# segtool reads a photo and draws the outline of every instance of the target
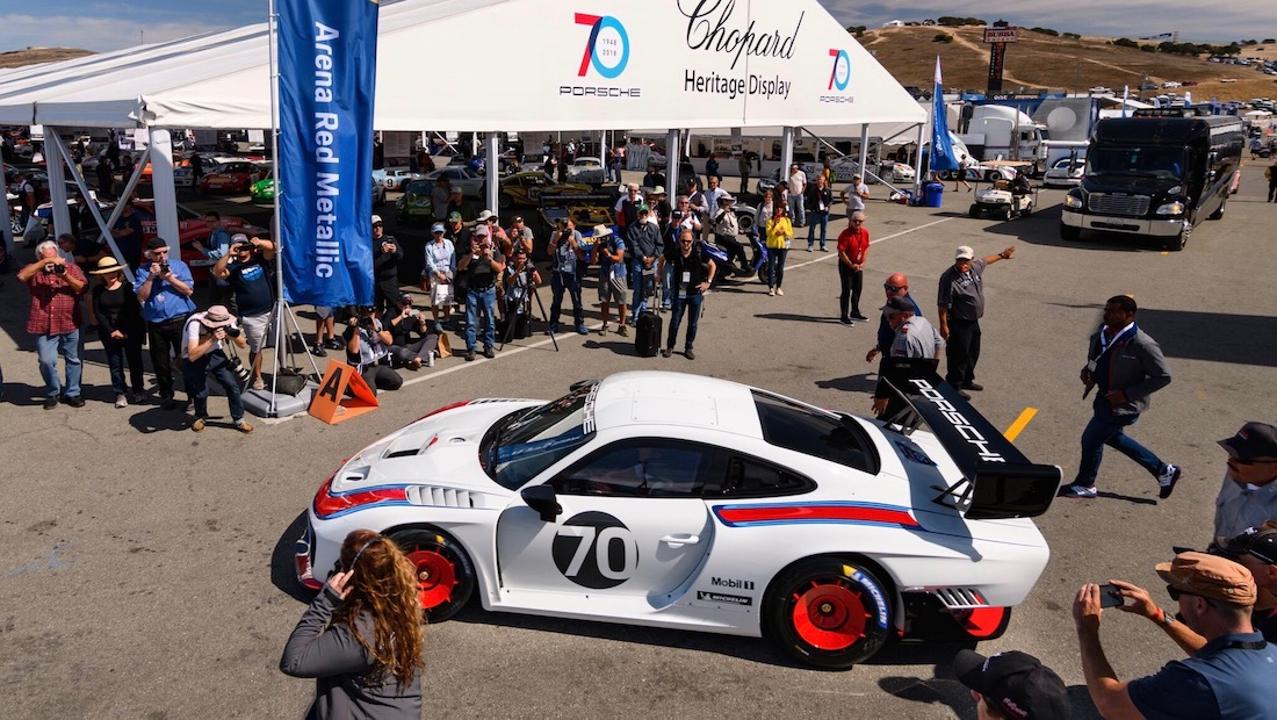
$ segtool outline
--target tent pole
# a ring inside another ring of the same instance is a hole
[[[499,203],[499,178],[500,174],[499,157],[499,133],[494,131],[485,134],[486,174],[487,181],[485,182],[486,194],[485,203],[486,208],[495,213],[498,209]]]
[[[110,228],[102,216],[95,197],[88,189],[86,182],[76,167],[70,165],[69,170],[73,180],[76,184],[83,200],[90,211],[100,232],[109,240],[109,246],[114,256],[121,265],[125,275],[131,285],[134,278],[128,263],[119,251],[110,232]],[[63,155],[67,155],[66,148],[61,139],[56,133],[46,133],[46,145],[52,140],[58,144],[59,150]]]
[[[152,169],[152,187],[157,226],[157,235],[167,241],[171,257],[180,258],[180,234],[176,206],[176,194],[173,175],[171,135],[168,130],[148,129],[149,158]]]
[[[863,123],[861,129],[858,165],[862,179],[867,180],[869,176],[869,172],[867,168],[868,156],[869,130],[869,124]]]
[[[680,152],[679,144],[681,132],[676,129],[670,129],[667,134],[666,173],[667,191],[670,197],[675,198],[680,194],[678,173]]]
[[[922,181],[922,158],[924,138],[924,134],[929,123],[920,123],[918,126],[915,165],[914,198],[920,197]]]
[[[277,382],[279,374],[281,351],[287,348],[288,335],[285,322],[290,311],[287,304],[283,268],[283,225],[280,219],[283,194],[279,179],[279,155],[278,140],[279,132],[277,46],[278,16],[275,0],[268,0],[268,40],[272,155],[271,174],[275,195],[270,236],[275,248],[275,262],[276,284],[278,295],[273,312],[274,328],[276,343],[272,354],[271,395],[267,416],[277,417]]]
[[[44,153],[47,175],[49,182],[50,199],[55,238],[71,231],[70,215],[67,204],[68,200],[66,190],[63,157],[60,142],[50,142],[50,138],[59,131],[54,127],[46,127],[45,132]]]
[[[12,222],[11,209],[9,208],[6,191],[4,199],[0,199],[0,236],[3,240],[3,245],[5,257],[12,265],[15,249],[14,240],[11,223]]]
[[[782,133],[779,181],[783,183],[787,179],[790,166],[793,164],[793,152],[794,130],[793,126],[786,126],[782,128]]]

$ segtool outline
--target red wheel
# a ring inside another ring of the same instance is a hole
[[[858,561],[834,557],[815,557],[798,562],[780,574],[771,584],[764,600],[763,617],[765,633],[797,659],[819,667],[845,669],[869,658],[885,644],[891,632],[892,607],[888,587]]]
[[[389,536],[397,543],[414,566],[418,583],[418,593],[423,612],[429,622],[440,622],[453,616],[465,605],[475,586],[475,575],[472,564],[465,552],[456,541],[438,531],[427,529],[410,529],[393,533]]]

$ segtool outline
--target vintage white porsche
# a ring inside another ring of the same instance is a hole
[[[873,655],[891,636],[912,637],[943,631],[983,640],[1002,634],[1012,608],[1026,597],[1048,560],[1048,546],[1030,518],[1047,510],[1061,479],[1058,467],[1030,463],[928,367],[894,379],[893,423],[824,410],[763,390],[709,377],[663,372],[628,372],[578,384],[555,401],[479,399],[443,407],[357,453],[322,484],[309,509],[307,529],[297,543],[295,568],[302,583],[317,589],[331,571],[348,532],[371,528],[395,538],[418,568],[422,607],[433,622],[446,619],[477,598],[483,609],[769,638],[807,664],[846,668]]]

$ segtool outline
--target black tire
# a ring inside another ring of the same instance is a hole
[[[1007,205],[1001,212],[1001,217],[1003,221],[1007,222],[1011,221],[1014,217],[1014,212],[1011,206]]]
[[[1208,216],[1207,220],[1218,220],[1223,218],[1226,212],[1227,198],[1227,193],[1226,193],[1218,208]]]
[[[889,587],[857,560],[832,556],[821,556],[802,560],[790,566],[773,580],[764,599],[763,620],[765,635],[794,658],[812,666],[834,669],[846,669],[871,657],[881,649],[892,633],[892,604]]]
[[[979,218],[981,214],[981,210],[978,204],[973,204],[969,207],[968,214],[970,218]]]
[[[507,210],[513,207],[514,202],[512,197],[506,193],[500,193],[498,199],[498,208],[502,210]]]
[[[441,622],[450,618],[462,609],[473,592],[476,584],[474,566],[463,548],[453,539],[441,531],[427,528],[411,528],[393,532],[389,536],[417,567],[424,616],[431,623]],[[445,585],[452,585],[445,594]]]
[[[1060,236],[1062,240],[1070,242],[1075,242],[1080,239],[1081,229],[1077,227],[1066,225],[1062,223],[1059,227]]]
[[[1176,237],[1166,242],[1165,247],[1171,251],[1182,251],[1188,243],[1192,236],[1193,226],[1190,220]]]

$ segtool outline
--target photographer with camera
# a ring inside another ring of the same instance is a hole
[[[189,267],[178,258],[169,258],[169,247],[162,238],[154,238],[147,245],[147,262],[140,267],[133,284],[134,291],[142,305],[143,316],[147,323],[148,343],[163,409],[170,410],[176,407],[171,355],[184,356],[183,343],[183,330],[187,318],[196,310],[191,298],[194,284]]]
[[[472,233],[469,252],[459,259],[457,267],[458,275],[464,278],[466,287],[466,361],[475,360],[476,335],[481,312],[487,315],[482,336],[484,356],[490,359],[494,357],[496,306],[495,283],[505,269],[505,258],[493,246],[486,225],[477,225]]]
[[[403,366],[415,371],[424,365],[433,367],[434,350],[437,346],[439,334],[430,332],[432,323],[427,320],[423,313],[412,308],[413,296],[404,292],[398,300],[396,308],[384,314],[381,320],[382,325],[391,336],[390,355],[396,367]]]
[[[240,315],[240,322],[247,340],[252,370],[252,388],[258,390],[265,389],[265,384],[261,374],[262,350],[266,345],[274,304],[274,296],[270,263],[274,257],[274,242],[237,233],[231,239],[230,250],[217,261],[212,271],[213,277],[227,282],[233,293]]]
[[[1250,618],[1258,595],[1255,581],[1248,569],[1224,557],[1189,551],[1155,567],[1177,609],[1173,614],[1157,606],[1146,591],[1130,583],[1111,580],[1109,585],[1085,584],[1076,595],[1073,610],[1081,651],[1082,667],[1089,693],[1101,715],[1107,718],[1172,717],[1197,718],[1271,718],[1271,688],[1277,685],[1277,649],[1255,631]],[[1100,644],[1099,627],[1105,606],[1146,617],[1158,624],[1190,657],[1169,662],[1157,674],[1125,682],[1118,679]]]
[[[40,371],[46,386],[44,409],[51,410],[57,406],[60,396],[68,405],[78,408],[84,405],[80,385],[82,366],[80,355],[80,329],[83,323],[79,297],[85,290],[88,281],[80,268],[62,256],[56,242],[44,241],[36,246],[36,260],[18,271],[17,279],[29,287],[31,302],[26,331],[35,336]],[[65,358],[66,385],[64,389],[58,375],[56,362],[60,352]]]
[[[503,338],[525,339],[529,334],[531,295],[535,288],[541,284],[542,279],[535,266],[529,261],[526,249],[521,246],[515,246],[512,260],[505,268],[502,279],[504,290],[503,313]],[[512,331],[510,327],[511,323],[515,324]]]
[[[215,304],[206,311],[190,315],[183,328],[184,343],[182,348],[183,376],[187,393],[194,403],[194,419],[191,430],[198,433],[205,429],[208,416],[208,394],[207,379],[211,375],[225,391],[234,428],[245,434],[253,432],[253,426],[244,419],[244,408],[241,398],[241,380],[238,374],[241,367],[233,352],[229,356],[223,343],[228,339],[241,349],[247,347],[247,343],[233,316],[225,306]]]
[[[548,250],[553,262],[551,281],[552,300],[547,334],[557,333],[565,291],[569,294],[571,299],[574,325],[577,333],[582,335],[589,334],[584,322],[581,282],[586,266],[581,233],[575,229],[575,221],[569,216],[556,220],[556,230],[551,237]]]
[[[395,309],[400,294],[398,266],[403,257],[403,251],[393,236],[386,235],[381,217],[373,214],[372,219],[373,262],[373,273],[375,285],[375,302],[378,312],[385,312]]]
[[[360,306],[343,334],[346,345],[347,363],[355,367],[371,389],[392,391],[397,390],[403,385],[403,378],[389,365],[393,338],[376,316],[373,306]]]

